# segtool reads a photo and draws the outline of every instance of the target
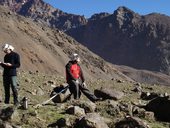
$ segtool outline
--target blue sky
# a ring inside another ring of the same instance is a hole
[[[96,13],[106,12],[111,13],[112,13],[120,6],[125,6],[134,11],[142,15],[145,15],[150,13],[155,12],[168,15],[169,17],[170,15],[170,0],[43,0],[47,3],[51,4],[52,6],[65,12],[74,14],[83,15],[87,18]]]

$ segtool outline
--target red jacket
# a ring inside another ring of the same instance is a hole
[[[81,68],[79,64],[75,61],[69,61],[66,66],[66,78],[67,82],[71,81],[72,80],[81,79],[83,83],[84,81],[84,76]]]

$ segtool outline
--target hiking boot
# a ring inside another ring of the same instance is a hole
[[[18,101],[16,102],[14,102],[14,106],[19,106],[20,104]]]

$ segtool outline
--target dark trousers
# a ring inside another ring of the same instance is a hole
[[[16,76],[3,76],[3,82],[5,93],[5,103],[8,104],[10,100],[10,87],[11,87],[13,94],[14,105],[15,104],[19,103],[18,102],[18,93],[17,84],[17,80]]]
[[[93,102],[97,100],[98,98],[91,92],[89,90],[85,85],[84,87],[82,83],[80,79],[79,81],[79,84],[76,83],[75,80],[72,80],[68,82],[69,86],[69,89],[71,93],[72,95],[73,93],[74,99],[79,99],[81,95],[81,92],[89,99]]]

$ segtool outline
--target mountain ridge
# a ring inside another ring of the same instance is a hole
[[[152,13],[147,15],[140,15],[129,9],[127,7],[121,6],[112,14],[106,13],[101,13],[92,15],[91,18],[87,19],[82,16],[71,14],[66,13],[58,9],[56,9],[41,0],[36,1],[34,0],[22,0],[18,1],[16,0],[12,1],[6,0],[0,2],[0,4],[10,7],[11,10],[16,12],[21,15],[32,18],[33,20],[43,24],[46,24],[51,27],[60,29],[77,40],[80,43],[87,47],[94,52],[109,62],[120,65],[126,65],[135,68],[139,69],[143,69],[153,71],[158,71],[169,75],[170,70],[169,59],[169,51],[168,49],[169,45],[170,31],[168,26],[170,26],[170,18],[165,15],[156,13]]]
[[[1,31],[0,32],[1,35],[0,42],[2,46],[5,43],[9,43],[13,45],[16,51],[20,54],[21,58],[21,68],[18,70],[23,71],[40,72],[60,75],[65,78],[65,65],[69,60],[69,56],[74,52],[78,53],[81,58],[81,63],[85,73],[86,77],[92,79],[97,79],[101,78],[106,79],[111,79],[114,77],[118,79],[124,79],[131,80],[129,78],[114,68],[113,66],[106,62],[101,58],[90,51],[88,49],[77,42],[72,38],[61,31],[57,29],[52,29],[47,26],[34,22],[30,19],[16,14],[1,6],[0,7],[0,27]],[[3,60],[4,53],[0,51],[1,60]]]
[[[29,17],[38,22],[43,23],[41,24],[46,24],[51,27],[57,28],[63,31],[65,31],[71,28],[74,28],[82,25],[86,23],[87,21],[84,16],[81,16],[67,13],[55,8],[50,5],[46,3],[42,0],[12,0],[14,1],[7,0],[3,0],[5,1],[0,1],[0,3],[1,5],[9,7],[12,11],[17,13],[26,17]]]
[[[110,63],[121,65],[125,65],[139,69],[144,69],[153,71],[157,71],[169,74],[170,70],[169,59],[168,60],[170,53],[169,49],[170,39],[170,18],[164,15],[156,14],[151,14],[142,16],[130,10],[125,7],[120,7],[112,14],[100,19],[99,18],[91,20],[85,25],[81,27],[70,30],[66,32],[94,52],[99,55],[107,61],[112,62]]]
[[[61,59],[61,61],[55,63],[60,63],[59,66],[60,71],[56,71],[63,75],[64,73],[64,68],[63,68],[66,62],[66,58],[68,61],[68,54],[70,54],[71,49],[67,49],[66,46],[70,48],[70,44],[69,46],[64,43],[66,42],[73,43],[74,45],[74,41],[79,47],[79,42],[77,42],[73,39],[71,37],[67,36],[61,31],[58,29],[56,29],[55,33],[53,29],[54,33],[48,32],[46,32],[46,34],[42,33],[43,37],[40,36],[40,34],[35,33],[31,31],[30,33],[30,28],[26,25],[30,23],[26,21],[24,21],[24,25],[18,26],[18,28],[22,30],[22,32],[26,33],[26,35],[32,36],[31,38],[32,42],[39,42],[37,46],[40,47],[39,45],[42,44],[45,46],[45,49],[43,47],[42,50],[38,50],[39,52],[38,54],[31,50],[30,51],[24,48],[23,51],[25,52],[24,54],[32,53],[31,54],[32,58],[28,57],[31,59],[29,60],[25,60],[26,65],[30,61],[35,64],[32,66],[36,70],[37,67],[42,69],[40,70],[46,70],[46,68],[42,67],[38,67],[37,63],[41,64],[44,63],[39,56],[37,55],[42,53],[47,47],[50,51],[50,53],[55,53],[58,55],[59,60]],[[105,63],[106,64],[104,60],[97,59],[94,57],[90,62],[85,61],[87,58],[88,61],[89,57],[91,56],[84,54],[87,52],[81,53],[81,57],[86,56],[83,61],[84,64],[84,60],[86,69],[91,70],[90,72],[92,72],[89,74],[93,74],[94,77],[95,75],[94,71],[98,73],[97,77],[98,76],[102,77],[102,75],[106,76],[102,78],[106,78],[110,79],[115,78],[119,78],[119,75],[118,76],[115,74],[110,72],[113,70],[122,75],[121,77],[125,78],[126,79],[131,79],[119,72],[115,67],[112,69],[108,68],[113,66],[105,66]],[[94,29],[95,27],[100,28],[101,26],[99,23],[97,27],[96,25],[97,23],[99,22],[94,19],[96,18],[100,19],[103,24],[106,18],[110,22],[110,20],[115,23],[115,20],[113,20],[113,14],[103,13],[92,16],[92,17],[87,24],[88,25],[93,25]],[[139,20],[141,17],[142,19],[145,17],[138,15],[140,14],[134,14],[134,12],[126,8],[121,8],[120,6],[119,11],[126,10],[128,15],[135,17]],[[81,26],[80,28],[77,28],[75,33],[81,33],[85,30],[88,30],[86,25],[81,25]],[[38,31],[43,31],[50,30],[44,26],[46,26],[47,25],[38,22],[34,24],[39,24],[41,29]],[[63,51],[60,49],[61,50],[58,49],[59,47],[63,47],[66,49],[63,49],[64,53],[64,54],[62,52],[63,59],[60,58],[59,57],[61,55],[56,52],[58,51]],[[118,37],[119,33],[122,34],[120,33],[127,30],[125,29],[119,30],[119,28],[117,28],[115,33],[118,34],[114,37]],[[50,64],[47,67],[50,67],[50,65],[53,67],[50,70],[47,68],[47,72],[48,71],[55,73],[53,69],[56,65],[57,64]],[[89,64],[90,66],[92,62],[94,67],[98,67],[101,71],[97,70],[93,71],[92,67],[89,68]],[[169,83],[168,79],[168,75],[166,79],[162,80],[165,82],[161,82],[161,84],[165,84]],[[121,46],[124,50],[128,46],[129,48],[128,44],[120,43],[123,45]],[[119,64],[118,58],[114,57],[113,59],[114,59],[116,63],[114,64]],[[4,15],[10,16],[12,12],[8,11]],[[47,64],[48,64],[48,59],[53,57],[46,57],[45,62]],[[153,79],[149,80],[149,79],[144,82],[152,83]],[[76,49],[78,48],[77,46],[73,48],[75,52],[80,52]],[[102,32],[100,36],[99,36],[101,40],[99,42],[101,41],[106,42],[101,39],[103,36]],[[117,43],[118,44],[114,46],[116,47],[120,47],[119,45],[121,44]],[[139,80],[139,78],[134,78],[132,77],[133,80]],[[109,23],[109,28],[113,26],[113,25]],[[112,75],[106,75],[109,71]],[[124,60],[128,63],[129,58]],[[65,35],[64,38],[59,36],[60,35]],[[51,39],[50,44],[46,42],[49,42],[48,39]],[[35,21],[34,19],[26,19],[28,20]],[[121,24],[122,20],[120,19],[117,20],[120,22]],[[127,36],[123,35],[121,39],[122,39]],[[154,73],[152,76],[154,80],[155,78]],[[81,30],[81,27],[87,28],[85,29]],[[110,49],[111,48],[112,48],[109,43],[108,45]],[[127,54],[126,53],[124,54],[119,54],[123,56]],[[4,39],[1,39],[1,41],[6,39],[4,35]],[[99,44],[98,43],[95,47],[97,48]],[[89,27],[92,32],[94,30]],[[161,77],[160,73],[157,77]],[[27,71],[29,68],[29,66],[27,66]],[[80,32],[77,31],[77,29],[79,29]],[[111,35],[112,37],[112,33],[108,33]],[[81,36],[84,37],[83,33]],[[9,39],[8,35],[6,38]],[[127,41],[131,39],[128,39],[128,40],[123,39]],[[58,46],[56,48],[55,44],[56,45]],[[131,36],[133,37],[135,34]],[[15,42],[19,42],[21,41],[17,41]],[[54,50],[57,48],[58,50]],[[106,50],[107,52],[110,50]],[[50,56],[48,52],[47,54]],[[104,74],[102,73],[100,72],[104,72]],[[132,76],[134,75],[130,75],[130,77]],[[126,33],[127,32],[123,33],[126,34]],[[103,48],[102,51],[104,51]],[[105,60],[107,60],[106,57]],[[97,28],[96,31],[98,30]],[[116,54],[114,55],[117,56]],[[142,70],[141,73],[143,72]],[[134,74],[135,76],[135,71]],[[144,81],[139,81],[142,82]],[[115,52],[116,53],[116,49]]]

